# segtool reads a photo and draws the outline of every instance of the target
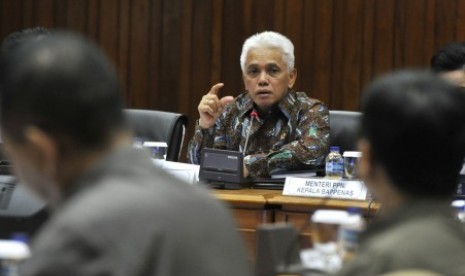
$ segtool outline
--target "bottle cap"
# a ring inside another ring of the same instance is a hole
[[[330,146],[330,151],[335,151],[339,152],[340,148],[339,146]]]

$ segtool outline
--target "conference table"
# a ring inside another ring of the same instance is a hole
[[[282,195],[282,190],[248,189],[233,190],[215,189],[211,189],[214,196],[228,205],[232,212],[237,224],[238,230],[242,235],[248,250],[250,260],[254,261],[256,253],[257,230],[260,225],[270,223],[278,223],[282,222],[291,223],[300,233],[301,244],[302,248],[308,248],[312,246],[312,236],[310,224],[310,218],[314,211],[320,209],[326,209],[345,210],[351,207],[358,207],[362,209],[366,218],[369,219],[374,215],[379,208],[379,204],[368,200],[352,200],[311,197],[303,197]]]

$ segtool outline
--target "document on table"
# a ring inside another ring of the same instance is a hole
[[[198,165],[178,162],[166,161],[160,163],[159,160],[153,159],[154,164],[159,167],[181,180],[190,184],[197,184],[199,181],[198,174],[199,176],[199,170],[200,166]]]

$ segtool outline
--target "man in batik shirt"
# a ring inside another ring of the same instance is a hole
[[[296,92],[291,89],[297,77],[297,72],[294,66],[294,48],[292,42],[281,34],[273,32],[262,32],[247,39],[244,43],[240,59],[244,83],[246,91],[234,99],[232,96],[218,97],[219,90],[223,87],[222,83],[215,84],[208,93],[204,95],[198,107],[200,118],[197,122],[195,133],[188,146],[188,161],[200,165],[201,149],[206,148],[214,148],[232,150],[244,152],[244,176],[265,177],[277,171],[318,168],[323,166],[325,157],[328,151],[329,137],[329,112],[327,108],[321,101],[310,98],[303,92]]]

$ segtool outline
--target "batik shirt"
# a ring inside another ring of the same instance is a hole
[[[247,92],[241,94],[231,103],[227,105],[213,127],[204,130],[197,124],[194,136],[188,146],[188,159],[190,163],[200,164],[201,150],[205,148],[215,148],[244,152],[244,159],[244,163],[252,177],[268,177],[272,172],[320,167],[324,164],[324,160],[328,151],[329,141],[329,112],[326,106],[319,100],[310,98],[303,92],[295,92],[290,90],[277,106],[273,108],[265,114],[259,114],[259,118],[252,118],[251,113],[254,109],[254,104]],[[244,148],[248,136],[249,136],[245,152]]]

